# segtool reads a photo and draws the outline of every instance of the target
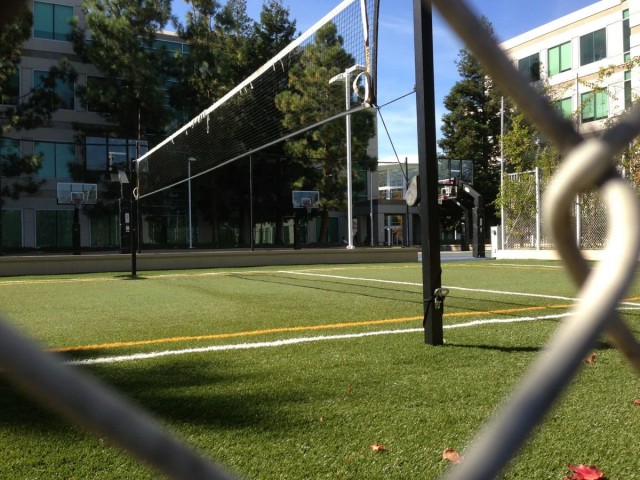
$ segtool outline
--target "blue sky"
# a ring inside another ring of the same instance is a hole
[[[415,82],[413,43],[413,0],[381,0],[379,26],[378,89],[378,104],[383,105],[413,90]],[[527,0],[469,0],[470,5],[481,15],[485,15],[491,22],[499,40],[503,41],[596,2],[592,0],[548,0],[543,2]],[[438,15],[436,10],[434,17],[434,59],[436,75],[435,93],[436,97],[437,119],[446,111],[443,106],[443,99],[460,78],[455,63],[459,51],[463,46]],[[400,158],[415,156],[417,151],[415,95],[411,95],[382,109],[382,114]],[[291,18],[296,20],[299,32],[305,31],[337,5],[342,0],[283,0],[283,4],[289,8]],[[389,159],[393,154],[393,149],[382,128],[380,128],[379,147],[379,159]],[[248,13],[254,20],[258,18],[264,0],[247,0]],[[183,0],[173,0],[174,13],[180,15],[187,9]]]

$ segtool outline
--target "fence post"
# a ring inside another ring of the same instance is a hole
[[[539,167],[535,167],[535,188],[536,210],[536,237],[535,244],[536,250],[540,250],[541,230],[541,200],[540,177],[540,171]]]
[[[581,224],[581,216],[580,199],[579,195],[576,195],[575,202],[576,229],[576,244],[580,250],[581,247],[582,231]]]

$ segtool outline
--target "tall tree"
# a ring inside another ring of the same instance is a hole
[[[164,100],[167,82],[175,72],[172,66],[172,54],[164,48],[158,48],[156,44],[157,32],[165,27],[171,18],[171,0],[84,0],[82,6],[86,19],[86,29],[80,29],[76,23],[72,36],[75,50],[84,62],[93,64],[101,74],[101,80],[78,89],[84,102],[116,124],[120,134],[134,139],[138,133],[162,132],[169,121],[169,111]]]
[[[59,108],[60,98],[55,90],[56,82],[75,82],[76,73],[67,60],[63,58],[58,64],[51,67],[47,75],[27,93],[19,98],[18,73],[24,42],[30,38],[33,24],[33,15],[27,8],[10,11],[13,21],[3,26],[0,30],[0,102],[3,106],[0,112],[0,136],[10,135],[18,131],[33,129],[44,125],[51,120],[53,113]],[[33,173],[40,167],[41,159],[36,155],[21,156],[17,140],[6,138],[0,142],[0,176],[13,179],[0,185],[0,206],[2,197],[18,198],[23,192],[36,193],[41,182],[34,180]]]
[[[284,114],[283,125],[292,130],[299,126],[310,122],[323,120],[327,110],[327,105],[332,105],[331,111],[341,111],[344,100],[344,85],[330,85],[328,80],[356,62],[343,48],[343,40],[338,34],[336,26],[332,23],[328,23],[316,32],[315,43],[306,48],[299,61],[289,72],[288,90],[276,96],[276,106]],[[328,220],[330,211],[344,208],[346,197],[345,153],[345,120],[337,120],[309,131],[287,142],[286,149],[288,153],[304,162],[306,173],[296,186],[300,189],[319,190],[321,198],[321,210],[322,220],[320,232],[320,243],[328,240]],[[368,112],[352,115],[352,148],[355,164],[365,170],[373,168],[375,160],[366,153],[368,143],[375,133],[374,116]]]
[[[492,223],[495,216],[494,204],[499,188],[499,160],[500,116],[500,95],[494,87],[493,81],[485,72],[480,63],[467,48],[459,51],[457,66],[461,79],[452,88],[444,100],[444,105],[449,112],[442,117],[442,138],[437,142],[445,158],[474,160],[474,188],[484,196],[487,216],[491,217]],[[492,32],[491,26],[485,17],[484,22],[487,28]]]
[[[282,0],[265,0],[260,15],[260,20],[254,24],[253,30],[252,47],[251,49],[254,69],[256,69],[273,57],[282,50],[296,38],[296,21],[290,18],[290,12],[288,8],[284,7]]]

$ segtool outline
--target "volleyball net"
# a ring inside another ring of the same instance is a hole
[[[377,27],[379,0],[345,0],[249,77],[154,148],[137,160],[138,181],[137,198],[143,198],[204,174],[345,115],[367,107],[375,102],[377,51]],[[345,102],[344,87],[331,80],[342,73],[355,87],[350,106]]]

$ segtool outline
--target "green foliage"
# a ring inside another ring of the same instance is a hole
[[[30,38],[33,24],[33,14],[27,9],[18,9],[12,13],[14,19],[0,30],[0,98],[7,101],[0,111],[0,137],[19,130],[31,130],[46,125],[51,119],[53,113],[59,108],[60,98],[55,91],[56,82],[74,82],[77,75],[70,63],[64,57],[58,64],[52,67],[39,85],[35,85],[32,89],[20,98],[12,98],[4,91],[11,78],[17,74],[23,51],[23,44]],[[0,157],[0,176],[13,179],[9,182],[4,182],[0,187],[0,206],[4,197],[18,199],[22,193],[35,194],[43,182],[35,179],[33,175],[41,165],[41,158],[37,155],[25,155],[11,154]]]
[[[314,44],[306,47],[298,63],[289,71],[288,90],[276,96],[276,106],[283,114],[282,124],[289,130],[326,119],[326,111],[340,111],[344,102],[344,83],[330,84],[330,79],[343,72],[345,66],[353,65],[356,61],[343,49],[343,41],[333,23],[329,23],[317,31]],[[328,211],[345,208],[346,177],[344,173],[346,149],[344,120],[337,120],[306,132],[286,143],[286,153],[303,161],[307,170],[295,186],[299,189],[319,190],[321,199],[322,219],[320,242],[326,242],[328,231]],[[374,161],[366,152],[369,140],[374,136],[374,116],[368,112],[352,115],[352,147],[354,166],[360,166],[363,171],[373,168]],[[355,181],[366,181],[353,174]]]
[[[135,138],[139,129],[144,133],[161,132],[165,129],[170,117],[164,101],[166,84],[172,75],[172,55],[164,48],[157,48],[154,44],[157,34],[171,19],[171,0],[84,0],[82,8],[86,21],[86,30],[75,24],[72,36],[74,47],[84,63],[90,63],[99,71],[104,80],[77,89],[84,102],[116,124],[120,134],[128,138]]]
[[[474,188],[484,196],[487,216],[493,216],[492,205],[498,193],[499,177],[499,163],[495,161],[499,156],[500,116],[500,93],[496,91],[491,78],[487,76],[479,61],[474,57],[468,49],[461,49],[457,63],[460,79],[452,88],[444,100],[444,106],[450,112],[442,116],[442,138],[437,142],[445,158],[474,160]],[[485,26],[492,32],[491,24],[484,18]]]
[[[289,10],[284,8],[280,0],[272,0],[263,4],[259,22],[251,22],[246,13],[246,2],[242,0],[229,2],[223,6],[213,0],[193,0],[184,25],[178,25],[178,33],[189,45],[189,54],[179,56],[178,80],[171,89],[173,103],[193,116],[210,106],[240,83],[292,41],[295,36],[295,22],[289,18]],[[249,244],[249,233],[245,227],[248,223],[241,218],[249,216],[249,203],[248,181],[238,181],[249,177],[248,158],[216,170],[195,183],[199,212],[212,223],[215,244],[219,235],[218,222],[229,222],[240,226],[242,242]],[[291,213],[291,184],[299,175],[299,169],[285,159],[283,145],[279,144],[253,157],[254,181],[253,199],[256,216],[282,224],[283,216]],[[280,124],[282,115],[273,102],[261,102],[250,92],[231,101],[244,103],[257,102],[264,108],[255,118],[224,118],[218,128],[232,131],[235,127],[251,130],[250,126],[241,122],[262,122]],[[278,227],[276,243],[282,242],[282,229]],[[262,129],[257,124],[253,130],[259,135]],[[268,211],[264,211],[263,204],[273,207]],[[271,182],[257,181],[265,178],[272,178]],[[229,150],[236,147],[230,144]]]

